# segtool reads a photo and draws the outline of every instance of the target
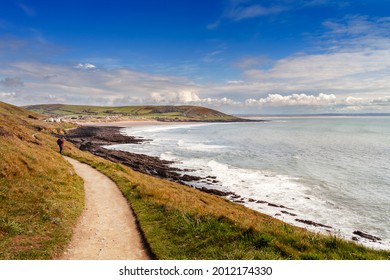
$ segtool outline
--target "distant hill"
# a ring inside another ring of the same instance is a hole
[[[198,106],[122,106],[118,107],[98,106],[72,105],[58,104],[44,104],[40,105],[36,105],[26,106],[25,108],[45,115],[68,116],[96,116],[100,117],[111,116],[118,116],[118,115],[131,118],[148,118],[163,121],[191,121],[214,122],[233,122],[246,121],[246,120],[211,109]]]

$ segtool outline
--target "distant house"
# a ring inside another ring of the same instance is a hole
[[[50,117],[50,118],[43,120],[46,122],[55,122],[59,123],[63,121],[62,120],[61,118],[56,118]]]

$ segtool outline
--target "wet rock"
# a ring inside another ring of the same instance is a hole
[[[113,127],[107,126],[103,127],[87,126],[82,126],[75,129],[70,130],[66,132],[65,136],[67,140],[73,143],[91,142],[98,145],[124,144],[138,144],[148,140],[142,138],[138,138],[131,136],[127,136],[120,133],[120,127]]]
[[[295,219],[296,221],[310,225],[318,227],[333,228],[330,226],[319,223],[314,222],[309,220]]]
[[[268,202],[267,201],[259,200],[257,201],[256,202],[256,203],[267,204]]]
[[[232,192],[226,192],[215,189],[212,189],[203,187],[198,189],[204,192],[209,193],[220,196],[224,197],[230,195],[236,195]]]
[[[287,207],[283,205],[279,205],[280,208],[289,209],[290,210],[294,210],[294,209]]]
[[[202,179],[201,177],[197,176],[195,176],[186,174],[181,176],[181,180],[188,182],[191,181],[198,181]]]
[[[286,211],[282,210],[281,213],[287,214],[291,216],[298,216],[296,214]]]
[[[233,200],[233,202],[238,203],[246,203],[242,200]]]
[[[358,231],[354,231],[353,234],[357,235],[364,238],[368,239],[374,242],[382,240],[381,239],[381,238],[365,233],[361,231],[357,230]]]
[[[268,203],[268,206],[275,207],[280,207],[280,206],[272,203]]]

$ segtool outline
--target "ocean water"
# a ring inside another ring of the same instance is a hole
[[[287,222],[313,231],[328,232],[349,240],[353,237],[357,237],[359,242],[371,247],[390,250],[390,117],[330,117],[306,118],[275,118],[265,122],[242,123],[165,125],[124,128],[122,133],[153,140],[142,144],[114,145],[109,148],[151,155],[176,162],[174,166],[184,169],[191,169],[188,173],[204,177],[213,176],[219,182],[194,182],[193,185],[234,192],[244,198],[242,203],[248,207]],[[371,242],[352,233],[358,230],[382,239],[377,242]],[[308,220],[328,226],[332,228],[311,226],[295,220]],[[283,205],[285,208],[270,206],[269,204]],[[256,201],[268,201],[262,204]]]

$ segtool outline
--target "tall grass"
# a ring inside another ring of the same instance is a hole
[[[26,112],[19,112],[11,107],[0,104],[0,251],[0,259],[51,259],[61,253],[71,238],[73,227],[83,208],[84,199],[83,182],[57,152],[53,150],[54,146],[48,143],[55,142],[54,138],[34,130],[33,119],[25,118]]]

